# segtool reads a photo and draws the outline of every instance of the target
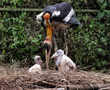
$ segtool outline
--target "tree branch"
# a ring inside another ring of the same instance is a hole
[[[38,8],[40,9],[32,8],[0,8],[0,11],[6,11],[13,12],[17,11],[18,12],[22,11],[29,12],[41,12],[43,9]],[[81,13],[79,12],[84,13],[96,13],[100,11],[101,10],[93,9],[80,9],[82,10],[76,9],[76,12]],[[103,10],[106,12],[110,12],[110,10]]]

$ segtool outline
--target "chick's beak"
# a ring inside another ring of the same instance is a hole
[[[51,58],[52,60],[54,57],[54,55],[52,55]]]
[[[51,58],[52,59],[56,58],[57,56],[56,52],[55,54],[52,55]]]
[[[43,62],[42,60],[39,61],[41,65]]]

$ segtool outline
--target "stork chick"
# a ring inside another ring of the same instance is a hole
[[[37,56],[34,57],[35,66],[34,64],[33,66],[29,68],[28,72],[32,74],[39,73],[41,74],[42,73],[42,69],[41,66],[42,62],[41,57],[37,55]]]
[[[55,61],[57,68],[58,66],[58,71],[65,73],[66,72],[71,71],[75,71],[76,69],[76,65],[69,57],[65,55],[63,50],[60,49],[58,50],[53,54],[51,58],[53,58]]]

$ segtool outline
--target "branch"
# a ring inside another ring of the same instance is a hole
[[[29,8],[0,8],[0,11],[6,11],[13,12],[18,11],[18,12],[22,11],[29,12],[41,12],[42,10],[43,9],[39,9]]]
[[[62,88],[66,88],[74,90],[96,90],[104,88],[110,88],[110,84],[101,84],[91,85],[93,84],[89,85],[59,85],[45,81],[40,81],[36,83],[38,84],[37,85],[43,86],[47,85],[45,86],[56,88],[54,87]]]
[[[0,8],[0,11],[6,11],[13,12],[17,11],[18,12],[22,11],[29,12],[41,12],[43,9],[38,8],[40,9],[32,8]],[[96,13],[100,11],[101,10],[93,9],[94,10],[90,9],[80,9],[82,10],[76,9],[76,12],[81,13]],[[103,10],[106,12],[110,12],[110,10]]]

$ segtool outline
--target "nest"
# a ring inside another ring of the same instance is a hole
[[[12,71],[11,70],[11,74],[10,72],[9,74],[10,70],[8,70],[8,73],[4,75],[0,76],[0,90],[46,90],[47,87],[47,90],[58,90],[54,88],[65,88],[62,90],[66,90],[67,88],[71,88],[73,90],[102,90],[104,90],[99,88],[109,88],[109,89],[106,90],[110,90],[109,86],[110,86],[110,76],[108,75],[103,74],[99,73],[92,72],[80,71],[73,72],[65,74],[63,74],[59,72],[53,70],[47,71],[43,71],[43,73],[41,74],[30,74],[25,71],[27,70],[22,70],[16,69],[17,71],[16,73]],[[20,72],[21,71],[23,72]]]

